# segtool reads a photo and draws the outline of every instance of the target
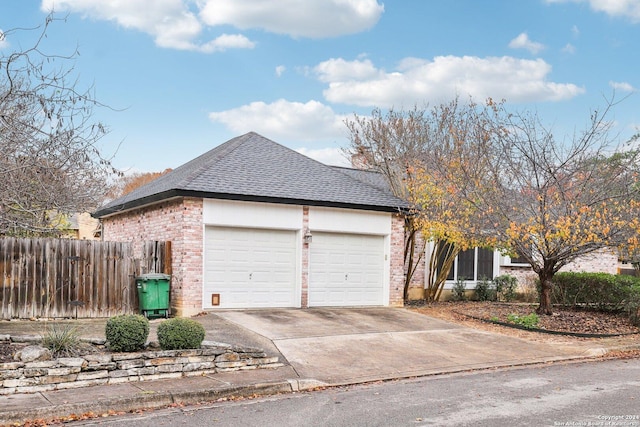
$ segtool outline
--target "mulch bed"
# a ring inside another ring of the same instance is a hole
[[[29,345],[34,345],[33,343],[29,344],[25,343],[16,343],[9,341],[0,341],[0,363],[7,363],[16,361],[13,358],[14,354],[21,349]],[[78,349],[77,355],[82,355],[105,352],[104,346],[98,346],[85,343]],[[77,354],[63,354],[58,357],[73,357]]]
[[[537,329],[575,334],[596,335],[614,335],[640,333],[640,329],[632,324],[624,314],[618,313],[609,313],[586,309],[559,308],[557,307],[552,315],[540,315]],[[509,315],[525,316],[535,312],[536,305],[494,304],[474,304],[463,307],[461,313],[485,320],[495,320],[505,323],[510,323],[508,319]]]
[[[571,334],[598,335],[613,335],[636,334],[640,333],[640,328],[634,326],[624,314],[601,312],[592,310],[555,307],[553,315],[540,315],[537,328],[543,330]],[[485,302],[458,302],[442,303],[427,305],[417,305],[415,309],[426,314],[461,321],[465,316],[489,322],[496,321],[507,325],[511,323],[508,319],[509,315],[525,316],[535,312],[537,305],[528,304]]]

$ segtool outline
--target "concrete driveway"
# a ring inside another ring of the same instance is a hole
[[[489,367],[508,366],[569,359],[583,355],[584,349],[554,346],[472,329],[425,316],[405,309],[381,308],[343,308],[275,309],[221,311],[214,314],[228,321],[256,333],[270,341],[274,345],[302,379],[311,379],[334,385],[406,377]]]

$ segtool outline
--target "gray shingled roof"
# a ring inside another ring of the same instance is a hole
[[[348,175],[364,183],[372,186],[387,193],[392,194],[392,190],[386,177],[382,173],[376,172],[372,170],[368,170],[349,168],[337,166],[332,166],[332,168]]]
[[[93,216],[102,217],[169,198],[185,196],[319,206],[338,207],[394,212],[407,207],[406,202],[393,196],[378,185],[367,183],[350,175],[349,169],[327,166],[255,133],[251,132],[234,138],[147,184],[118,199],[112,201],[97,210]]]

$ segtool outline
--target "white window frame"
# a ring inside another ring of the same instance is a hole
[[[474,247],[474,278],[465,278],[465,283],[468,288],[470,284],[472,288],[477,284],[478,280],[477,276],[478,272],[478,251],[479,247]],[[499,252],[493,249],[493,260],[492,277],[488,279],[492,279],[499,275],[500,267],[500,258],[501,256]],[[452,268],[454,275],[453,280],[445,280],[445,288],[448,289],[452,287],[456,283],[458,279],[458,256],[456,256]]]
[[[502,265],[505,266],[521,267],[525,267],[530,266],[530,264],[525,262],[514,262],[510,256],[504,256]]]

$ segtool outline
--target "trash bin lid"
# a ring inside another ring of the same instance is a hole
[[[136,277],[136,280],[146,281],[151,280],[170,280],[171,276],[166,274],[158,273],[147,273]]]

